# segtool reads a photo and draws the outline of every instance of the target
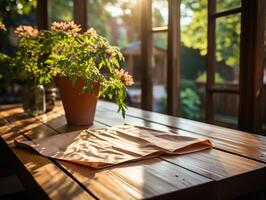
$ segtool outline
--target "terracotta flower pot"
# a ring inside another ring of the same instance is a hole
[[[95,84],[93,86],[93,94],[87,93],[88,92],[83,92],[83,87],[85,82],[79,78],[73,86],[72,83],[68,78],[55,78],[55,82],[59,90],[65,112],[66,119],[68,124],[73,125],[89,125],[93,124],[96,109],[97,101],[97,97],[96,97],[99,91],[99,85]]]

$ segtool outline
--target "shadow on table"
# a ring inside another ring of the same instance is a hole
[[[88,190],[97,196],[105,198],[112,196],[117,197],[133,197],[138,199],[167,194],[178,195],[185,194],[189,196],[192,192],[184,193],[186,189],[192,188],[199,185],[198,190],[193,191],[197,198],[203,197],[210,192],[215,192],[209,189],[212,187],[212,180],[206,178],[186,169],[194,166],[193,171],[201,170],[202,166],[198,160],[200,154],[203,154],[202,159],[206,159],[206,153],[192,153],[190,156],[181,155],[174,161],[176,162],[180,159],[180,166],[172,164],[173,160],[163,161],[158,158],[149,159],[136,162],[130,162],[98,170],[65,161],[59,161],[52,159],[54,163],[48,162],[40,162],[40,156],[34,151],[19,149],[21,154],[29,155],[32,159],[24,163],[36,176],[42,179],[42,187],[56,196],[62,193],[67,193],[74,197],[80,196],[80,191],[75,188],[71,183],[65,181],[65,177],[62,177],[60,172],[63,171],[75,180],[77,180]],[[12,123],[7,126],[4,125],[0,127],[0,132],[6,141],[11,142],[15,139],[25,136],[29,139],[41,138],[72,131],[81,131],[88,128],[97,128],[104,127],[104,124],[94,123],[93,126],[68,126],[63,112],[52,112],[33,118],[28,117],[20,111],[14,112],[8,117],[8,121]],[[213,155],[216,159],[211,166],[207,166],[209,173],[219,171],[214,168],[219,168],[220,173],[227,175],[229,167],[224,165],[221,161],[219,155]],[[50,171],[44,176],[40,173],[40,169],[44,170],[54,164],[61,169],[58,171]],[[98,119],[104,114],[108,113],[98,112]],[[57,178],[56,185],[50,181],[55,178]],[[115,117],[110,113],[109,115],[110,120]],[[188,163],[189,167],[183,167],[184,163]],[[150,126],[150,123],[146,123],[145,126]],[[207,150],[211,154],[213,150]]]

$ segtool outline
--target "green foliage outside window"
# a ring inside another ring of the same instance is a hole
[[[196,91],[196,86],[195,82],[191,80],[187,80],[183,79],[180,84],[180,116],[190,119],[197,120],[201,117],[200,114],[200,109],[201,101],[199,96],[197,92]]]
[[[199,97],[195,91],[189,88],[185,88],[187,89],[181,90],[180,95],[180,100],[181,116],[190,119],[199,119],[200,117],[200,106],[201,102]]]
[[[182,3],[185,7],[183,16],[189,18],[190,22],[183,26],[181,30],[181,39],[185,46],[196,49],[200,50],[201,55],[207,55],[207,0],[182,0]],[[239,46],[240,30],[241,26],[240,21],[240,15],[230,15],[232,16],[222,18],[217,20],[216,29],[216,57],[217,61],[225,60],[226,64],[232,67],[238,67],[239,63]],[[239,0],[226,0],[224,1],[219,1],[218,6],[217,6],[219,10],[229,9],[234,8],[239,6]],[[191,13],[191,16],[186,16],[186,13]]]
[[[224,80],[220,74],[216,72],[214,77],[215,81],[215,83],[224,83]],[[200,74],[198,78],[197,77],[197,81],[203,82],[206,83],[207,79],[207,75],[205,71],[204,73]]]
[[[188,80],[183,80],[185,79],[181,80],[180,89],[180,102],[179,106],[180,110],[180,116],[186,118],[190,119],[197,120],[201,117],[200,114],[200,109],[201,101],[199,96],[196,92],[196,86],[194,81]],[[166,109],[166,97],[162,97],[159,101],[160,108],[161,107]]]

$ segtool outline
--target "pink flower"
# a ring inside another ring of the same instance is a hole
[[[123,69],[118,70],[117,68],[115,71],[118,76],[119,76],[121,80],[126,86],[130,86],[134,84],[134,82],[132,76],[127,73],[129,72],[127,72]]]
[[[80,25],[75,24],[72,20],[71,22],[53,22],[51,28],[51,30],[58,32],[65,33],[69,36],[76,36],[81,30]]]
[[[95,29],[93,28],[88,29],[85,33],[85,34],[89,35],[93,37],[97,37],[98,35]]]
[[[19,37],[37,37],[39,33],[39,31],[31,26],[20,26],[16,28],[15,33],[18,34]]]

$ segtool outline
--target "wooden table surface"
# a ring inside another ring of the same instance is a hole
[[[265,191],[266,185],[266,137],[184,119],[129,107],[125,121],[116,111],[116,105],[99,100],[94,125],[90,129],[125,124],[139,125],[166,131],[170,131],[177,134],[199,138],[208,138],[213,143],[214,148],[194,153],[176,156],[166,156],[118,165],[101,170],[97,170],[67,162],[44,157],[31,150],[15,147],[13,143],[15,138],[22,138],[30,140],[60,134],[71,131],[79,131],[88,127],[79,127],[67,126],[60,101],[52,112],[31,118],[25,115],[20,105],[6,106],[0,106],[0,133],[2,138],[1,143],[5,148],[7,157],[16,169],[18,174],[29,194],[34,199],[134,199],[231,199],[249,193],[259,191]]]

